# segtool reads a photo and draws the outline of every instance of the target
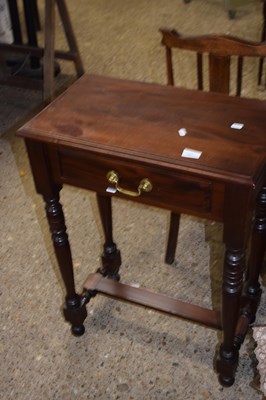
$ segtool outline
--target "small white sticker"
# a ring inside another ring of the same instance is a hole
[[[185,128],[181,128],[178,130],[179,136],[185,136],[187,134],[187,130]]]
[[[136,288],[140,288],[140,284],[138,283],[131,283],[130,286]]]
[[[106,192],[110,193],[114,193],[112,194],[116,193],[117,189],[116,191],[116,188],[111,187],[107,187]]]
[[[243,123],[238,123],[234,122],[236,123],[231,124],[231,128],[234,129],[240,130],[241,129],[245,126],[244,125]]]
[[[200,151],[188,148],[185,148],[183,151],[181,156],[185,158],[199,159],[202,153],[202,151]]]

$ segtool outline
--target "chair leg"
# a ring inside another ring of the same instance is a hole
[[[171,264],[174,262],[176,249],[178,236],[180,220],[180,214],[178,214],[171,212],[170,221],[170,226],[169,230],[167,248],[166,252],[165,261],[167,264]]]

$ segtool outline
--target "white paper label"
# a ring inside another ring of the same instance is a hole
[[[111,187],[107,187],[106,190],[106,192],[110,193],[114,193],[112,194],[116,193],[117,189],[116,191],[116,188]]]
[[[181,128],[178,130],[179,136],[185,136],[187,134],[187,130],[185,128]]]
[[[185,158],[199,159],[202,153],[202,151],[200,151],[188,148],[185,148],[183,151],[181,156]]]
[[[231,127],[232,129],[236,129],[239,130],[243,128],[244,126],[244,124],[242,123],[236,123],[236,122],[232,124]]]

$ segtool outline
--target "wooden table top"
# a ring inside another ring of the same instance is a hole
[[[265,170],[266,158],[266,101],[232,97],[219,94],[124,80],[85,74],[65,92],[19,130],[18,135],[31,139],[112,155],[126,159],[143,160],[148,163],[184,170],[218,179],[251,185],[255,184]],[[199,159],[182,158],[182,153],[185,147],[202,152]],[[231,128],[232,123],[245,124],[241,130]],[[179,131],[183,127],[188,133],[184,136],[180,136]]]

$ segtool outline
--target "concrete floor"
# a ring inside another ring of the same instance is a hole
[[[1,204],[0,211],[2,229],[0,235],[1,285],[0,399],[41,400],[46,399],[67,400],[78,399],[191,400],[208,399],[223,400],[249,399],[258,400],[263,398],[262,393],[255,389],[256,359],[254,352],[255,345],[251,332],[242,348],[239,366],[234,386],[227,389],[220,386],[213,368],[214,356],[222,337],[217,332],[151,311],[98,296],[88,306],[88,317],[85,322],[86,332],[80,339],[73,337],[60,312],[64,294],[58,271],[43,210],[43,201],[35,193],[23,142],[15,136],[15,130],[41,107],[41,92],[0,86],[0,128],[2,136],[0,143],[1,180],[0,185]],[[163,84],[166,80],[164,55],[158,31],[159,27],[172,27],[186,34],[195,34],[212,32],[236,35],[259,41],[262,22],[260,1],[247,1],[237,8],[237,19],[229,20],[220,0],[194,0],[188,5],[181,0],[96,0],[67,0],[86,72]],[[135,283],[208,307],[218,304],[223,248],[221,244],[221,225],[182,216],[180,237],[175,264],[167,267],[163,261],[169,212],[118,201],[114,204],[115,238],[122,252],[123,262],[121,273],[124,281]],[[87,275],[99,266],[102,237],[94,194],[68,187],[61,192],[73,254],[77,287],[80,291]],[[256,86],[257,67],[249,64],[247,68],[244,95],[266,99],[266,91]],[[191,87],[195,79],[185,68],[176,84]],[[266,305],[264,293],[256,325],[266,325]],[[65,39],[58,20],[56,48],[65,48]],[[62,73],[74,74],[71,63],[61,62]],[[42,19],[43,1],[39,1]]]

